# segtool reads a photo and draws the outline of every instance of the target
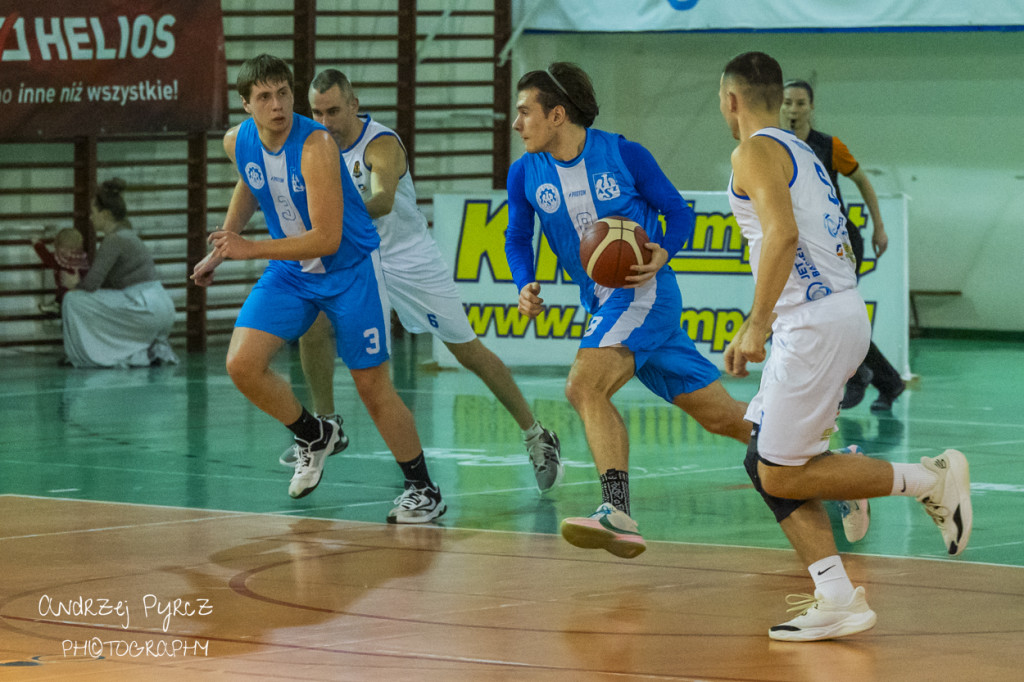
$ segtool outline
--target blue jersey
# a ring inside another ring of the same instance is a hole
[[[623,216],[642,225],[650,238],[668,251],[670,259],[692,235],[696,217],[646,149],[618,135],[587,128],[586,142],[580,155],[568,162],[557,161],[549,153],[526,153],[511,166],[508,178],[509,225],[506,235],[506,253],[518,290],[536,278],[532,244],[535,213],[540,219],[541,229],[563,268],[581,288],[581,304],[592,313],[605,301],[612,291],[595,283],[586,273],[579,256],[580,238],[586,228],[602,217]],[[666,232],[662,233],[658,220],[659,212],[666,216]]]
[[[292,127],[286,142],[277,153],[269,153],[261,143],[254,120],[250,118],[239,126],[235,147],[236,166],[261,206],[271,237],[278,239],[301,234],[311,228],[305,184],[301,168],[303,146],[309,135],[318,130],[326,132],[326,128],[306,117],[293,113]],[[380,243],[376,229],[357,190],[353,184],[343,160],[339,160],[344,203],[342,237],[338,251],[333,254],[303,261],[271,261],[273,267],[284,267],[296,273],[323,274],[347,269],[362,262]]]

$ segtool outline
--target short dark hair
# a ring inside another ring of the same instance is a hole
[[[252,87],[257,84],[267,84],[285,81],[294,93],[294,78],[291,70],[282,59],[268,54],[262,54],[245,61],[240,67],[236,81],[236,87],[243,100],[248,101],[250,96]]]
[[[784,83],[783,90],[793,87],[804,89],[808,95],[809,101],[812,105],[814,102],[814,92],[812,86],[807,81],[801,80],[789,80]]]
[[[584,127],[590,127],[599,113],[599,109],[590,78],[578,65],[567,62],[554,62],[545,70],[531,71],[520,78],[517,85],[517,92],[533,88],[538,90],[538,101],[544,109],[545,114],[558,105],[563,105],[571,122]]]
[[[323,93],[336,86],[338,87],[342,94],[350,97],[354,96],[354,92],[351,83],[345,74],[339,70],[331,68],[324,70],[317,74],[310,86],[318,92]]]
[[[125,219],[127,214],[126,203],[122,195],[123,190],[126,188],[127,184],[123,179],[115,177],[102,183],[96,192],[94,200],[96,205],[99,210],[109,210],[115,220],[121,221]]]
[[[762,52],[746,52],[735,57],[727,64],[723,72],[724,77],[742,81],[745,87],[747,99],[753,102],[761,102],[766,109],[775,110],[780,108],[783,98],[783,83],[781,66],[774,58]]]

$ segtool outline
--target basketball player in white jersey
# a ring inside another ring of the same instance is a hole
[[[459,293],[436,244],[428,232],[426,219],[417,207],[415,191],[404,146],[395,132],[359,112],[359,102],[347,77],[340,70],[327,69],[315,78],[308,93],[314,120],[326,126],[343,154],[343,159],[371,217],[375,220],[381,239],[380,249],[386,289],[404,327],[412,333],[430,332],[440,339],[462,365],[479,376],[512,416],[521,429],[539,490],[544,493],[558,484],[563,476],[558,437],[538,422],[505,364],[478,339],[468,322]],[[322,414],[334,413],[333,388],[334,352],[327,321],[322,315],[299,343],[304,374],[317,411]],[[286,466],[294,461],[290,449],[280,459]]]
[[[745,377],[747,363],[764,361],[767,335],[773,334],[772,352],[764,367],[759,392],[749,404],[746,417],[754,426],[745,463],[748,473],[815,582],[815,595],[791,595],[798,616],[769,630],[771,639],[794,641],[830,639],[870,629],[877,617],[867,604],[863,587],[854,588],[840,560],[822,500],[853,499],[898,495],[916,497],[940,529],[949,555],[962,553],[971,533],[972,517],[967,460],[954,449],[915,464],[887,462],[860,455],[829,453],[828,448],[846,381],[856,371],[868,347],[871,332],[864,303],[858,292],[845,220],[829,177],[811,149],[791,133],[776,127],[784,90],[780,65],[767,54],[752,52],[735,57],[725,68],[720,84],[720,108],[734,138],[741,142],[733,152],[729,196],[734,215],[749,244],[755,291],[751,312],[725,351],[726,370]]]

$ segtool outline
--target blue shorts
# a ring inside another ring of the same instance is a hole
[[[390,308],[380,267],[379,251],[375,250],[367,257],[352,267],[326,274],[306,274],[285,266],[283,262],[272,260],[245,301],[235,323],[236,327],[252,328],[272,334],[290,342],[296,340],[308,330],[320,311],[324,312],[335,330],[337,353],[349,369],[364,369],[378,366],[390,358]]]
[[[622,345],[634,353],[635,375],[649,390],[671,403],[677,396],[704,388],[719,378],[720,374],[717,368],[698,351],[690,338],[680,327],[682,309],[681,298],[673,270],[663,268],[656,277],[638,289],[615,289],[593,314],[580,346],[582,348],[596,348]]]

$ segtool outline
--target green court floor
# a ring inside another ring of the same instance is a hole
[[[330,459],[322,485],[306,499],[292,501],[286,493],[290,472],[276,461],[291,439],[285,428],[251,406],[234,387],[223,369],[224,347],[215,347],[206,353],[183,357],[182,365],[130,370],[80,370],[57,366],[57,354],[9,351],[0,357],[0,493],[382,522],[400,490],[401,474],[359,402],[347,372],[339,368],[335,393],[352,443],[344,454]],[[518,428],[478,379],[463,369],[439,371],[427,365],[429,337],[395,342],[394,381],[415,416],[434,479],[439,482],[450,509],[440,522],[451,527],[555,534],[562,517],[589,514],[600,502],[600,492],[580,422],[563,395],[565,368],[515,369],[516,379],[542,422],[559,433],[567,470],[563,485],[543,498],[537,493]],[[975,522],[970,548],[957,560],[1024,566],[1024,481],[1022,403],[1024,345],[1010,342],[919,339],[912,342],[910,364],[917,377],[889,414],[870,413],[873,388],[862,405],[842,415],[836,444],[859,443],[867,453],[894,461],[913,461],[951,446],[967,453],[971,466]],[[633,380],[615,400],[630,430],[633,513],[646,539],[786,549],[787,543],[742,470],[743,445],[706,433],[678,409],[660,401]],[[939,533],[917,503],[900,497],[874,501],[871,533],[853,547],[839,537],[840,549],[857,553],[943,558]],[[285,350],[276,361],[277,368],[302,384],[297,352]],[[739,399],[748,400],[756,391],[756,378],[724,380],[727,389]]]

